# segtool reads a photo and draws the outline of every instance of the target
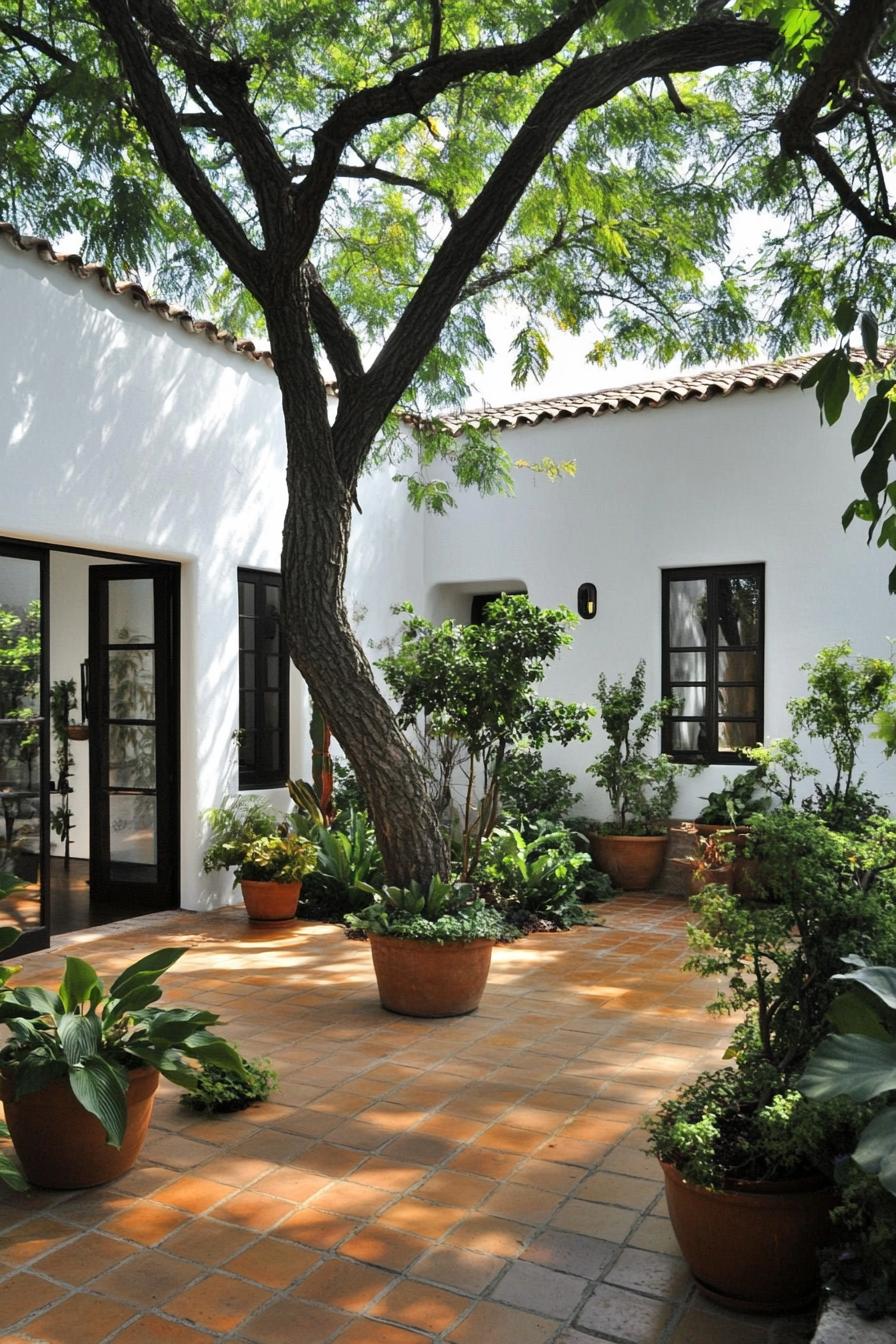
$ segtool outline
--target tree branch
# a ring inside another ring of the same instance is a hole
[[[585,23],[594,17],[611,0],[576,0],[558,19],[524,42],[446,52],[400,72],[388,83],[356,92],[340,102],[314,135],[315,152],[308,174],[292,195],[296,212],[301,221],[302,245],[306,253],[316,233],[321,213],[346,146],[365,128],[392,117],[416,114],[449,87],[470,76],[491,73],[521,74],[558,53]]]
[[[196,163],[179,128],[177,115],[127,5],[120,0],[90,0],[90,5],[116,49],[124,72],[131,86],[142,123],[154,146],[160,165],[195,216],[198,223],[228,266],[260,303],[264,302],[265,278],[264,255],[251,242]]]
[[[853,186],[828,150],[814,139],[801,149],[802,155],[813,161],[824,179],[832,186],[844,208],[858,221],[867,237],[883,237],[896,241],[896,222],[888,221],[873,211],[863,200],[857,189]]]
[[[335,373],[341,392],[350,386],[353,380],[363,375],[364,369],[357,337],[324,287],[317,270],[310,261],[305,266],[309,289],[309,303],[311,318]]]
[[[431,30],[427,60],[433,61],[440,55],[443,23],[441,0],[430,0],[431,22]]]
[[[428,183],[393,171],[365,161],[361,164],[341,164],[334,173],[335,178],[347,178],[363,180],[374,180],[416,191],[437,201],[445,210],[450,219],[456,219],[458,215],[455,205],[442,193],[436,190]],[[292,164],[290,170],[293,176],[305,176],[312,171],[311,166]]]
[[[816,61],[812,72],[803,82],[788,107],[775,118],[775,125],[780,134],[782,151],[788,158],[808,151],[816,130],[815,123],[822,109],[835,94],[839,86],[848,75],[859,70],[867,60],[884,25],[896,10],[895,0],[851,0],[848,9],[834,25],[828,40]]]
[[[334,429],[337,452],[345,458],[354,451],[357,472],[375,435],[420,365],[420,351],[432,348],[461,295],[473,268],[504,227],[541,164],[568,127],[583,111],[603,105],[627,87],[643,79],[769,59],[777,44],[777,34],[766,25],[723,18],[697,23],[644,38],[573,62],[554,79],[540,97],[477,198],[446,237],[414,295],[367,374],[341,402]]]
[[[252,66],[248,60],[216,61],[196,40],[169,0],[128,0],[128,5],[137,20],[163,52],[179,66],[189,83],[202,90],[219,111],[227,138],[236,152],[242,170],[255,197],[263,230],[268,243],[276,247],[284,245],[283,226],[288,217],[283,208],[283,194],[289,184],[289,172],[279,155],[267,128],[257,115],[247,96],[247,86]]]

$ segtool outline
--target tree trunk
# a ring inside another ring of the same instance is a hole
[[[313,352],[296,354],[302,335],[296,331],[294,313],[275,315],[268,311],[268,325],[282,397],[287,448],[288,507],[284,526],[282,567],[285,602],[285,621],[290,655],[354,769],[368,804],[389,881],[404,886],[413,878],[426,882],[436,873],[447,877],[448,865],[444,841],[419,762],[373,678],[371,667],[350,627],[344,600],[344,582],[350,533],[353,488],[340,478],[334,459],[324,389]]]

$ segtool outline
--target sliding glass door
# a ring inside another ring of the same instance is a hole
[[[23,935],[14,948],[16,954],[46,946],[49,939],[49,686],[47,668],[48,558],[47,551],[0,541],[0,874],[6,889],[16,877],[20,884],[7,894],[0,907],[0,922],[18,925]]]

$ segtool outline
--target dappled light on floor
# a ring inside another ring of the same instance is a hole
[[[217,1337],[252,1344],[411,1344],[433,1339],[452,1344],[796,1344],[811,1334],[804,1318],[772,1321],[728,1313],[697,1298],[669,1227],[658,1165],[644,1154],[640,1116],[663,1095],[719,1060],[728,1025],[704,1013],[713,987],[685,974],[687,908],[675,898],[628,894],[597,910],[603,924],[495,948],[490,984],[477,1014],[434,1021],[393,1016],[379,1007],[368,947],[328,925],[306,923],[270,931],[251,929],[241,910],[156,915],[55,940],[51,950],[23,957],[22,983],[54,983],[66,952],[88,959],[108,978],[157,946],[184,945],[191,950],[166,976],[165,1002],[213,1009],[243,1054],[270,1058],[282,1082],[270,1101],[236,1114],[203,1118],[179,1105],[176,1089],[163,1082],[146,1148],[136,1167],[109,1187],[74,1193],[37,1192],[0,1198],[0,1339],[55,1343],[194,1344]]]

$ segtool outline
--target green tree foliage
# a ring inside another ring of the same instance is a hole
[[[482,623],[467,626],[448,620],[437,626],[406,607],[400,647],[379,663],[389,689],[398,701],[398,722],[409,726],[425,715],[427,736],[447,740],[455,760],[454,743],[462,744],[466,782],[460,814],[461,876],[465,881],[476,867],[482,842],[499,820],[502,770],[514,743],[524,742],[536,751],[549,742],[564,744],[589,737],[590,708],[537,695],[548,664],[572,638],[569,632],[577,619],[565,608],[539,609],[523,595],[505,595],[487,604]]]

